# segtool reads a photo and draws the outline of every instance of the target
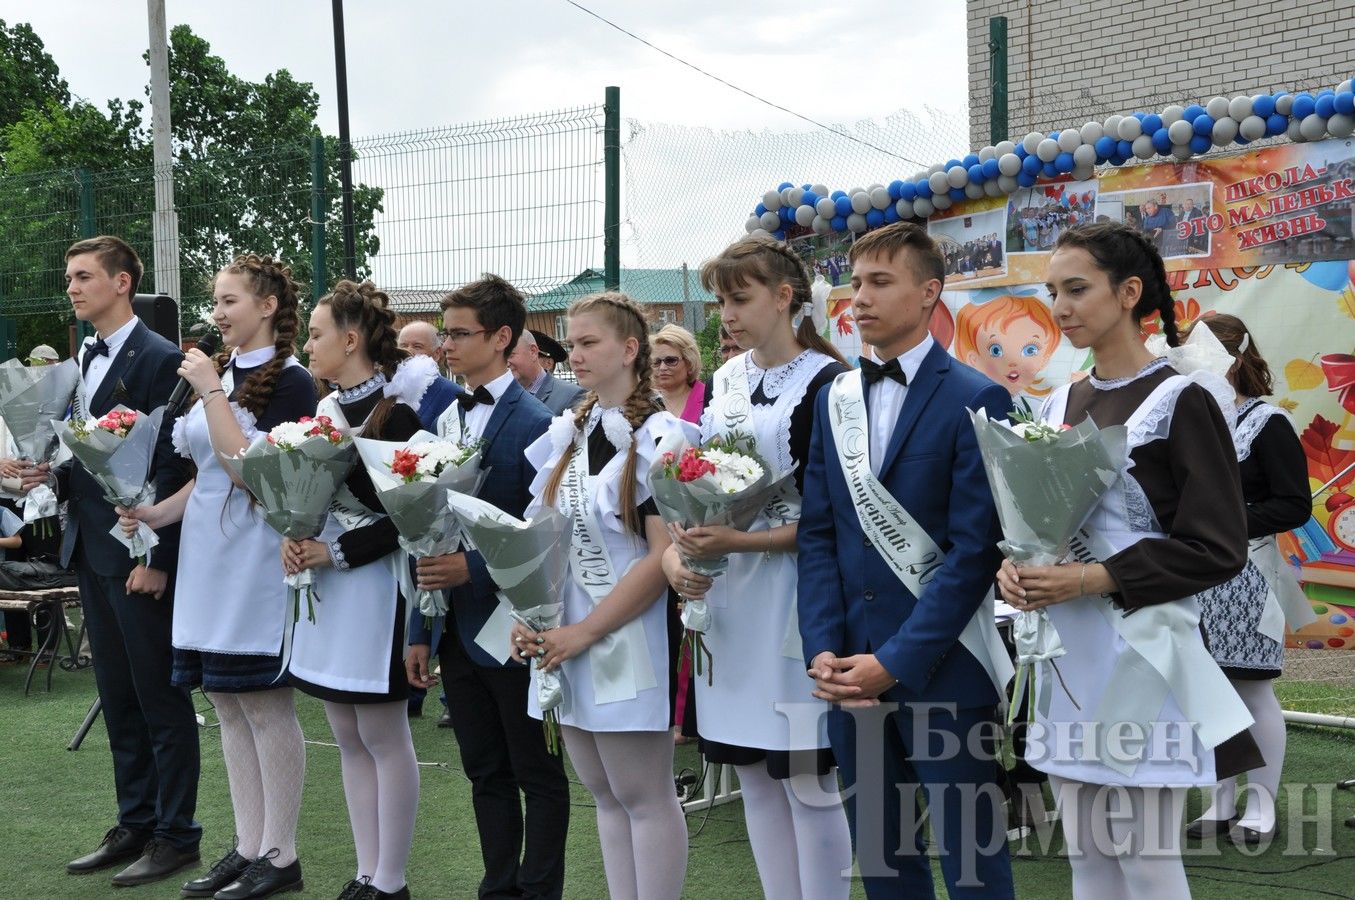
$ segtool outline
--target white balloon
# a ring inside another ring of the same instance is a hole
[[[948,209],[954,203],[946,193],[932,197],[931,202],[937,211]]]
[[[1095,165],[1089,165],[1075,166],[1071,174],[1073,179],[1077,181],[1086,181],[1092,179],[1095,173]]]
[[[746,232],[750,233],[761,227],[761,219],[757,216],[752,216],[746,221],[745,226]]]
[[[924,171],[919,171],[914,173],[910,180],[915,183],[919,181],[926,180],[928,177],[929,173]]]
[[[1073,151],[1074,164],[1078,167],[1094,166],[1096,161],[1097,155],[1095,148],[1090,144],[1083,143]]]
[[[1327,131],[1335,138],[1348,138],[1355,132],[1355,116],[1340,113],[1336,113],[1327,120]]]
[[[830,191],[829,189],[825,184],[813,184],[811,187],[812,192],[821,198],[829,197]]]
[[[1022,160],[1014,153],[1007,153],[998,158],[998,165],[1000,173],[1004,176],[1016,176],[1022,170]]]
[[[1244,96],[1236,96],[1230,101],[1228,107],[1228,116],[1239,123],[1243,120],[1250,116],[1252,112],[1252,101],[1250,97]]]
[[[1124,116],[1116,115],[1111,115],[1104,120],[1103,127],[1105,134],[1112,136],[1118,140],[1118,133],[1119,125]]]
[[[996,182],[1002,193],[1007,194],[1015,192],[1019,188],[1019,183],[1015,177],[1010,175],[1000,174]]]
[[[1188,144],[1178,145],[1174,144],[1171,152],[1173,157],[1179,160],[1188,160],[1193,156],[1193,152]]]
[[[1070,128],[1060,131],[1057,141],[1059,147],[1062,152],[1072,153],[1082,142],[1079,131]]]
[[[955,188],[962,188],[969,180],[968,174],[963,165],[953,167],[946,172],[949,186]],[[1018,158],[1018,169],[1020,163]],[[1015,158],[1014,154],[1011,155]]]
[[[809,227],[816,217],[815,208],[809,205],[801,205],[795,209],[795,219],[797,224],[803,227]]]
[[[792,207],[800,207],[803,198],[804,190],[798,187],[788,188],[788,205]]]
[[[1340,93],[1352,90],[1352,84],[1355,83],[1351,79],[1347,79],[1340,84],[1336,89],[1336,93]]]
[[[1182,119],[1179,119],[1168,126],[1168,135],[1172,144],[1177,145],[1185,145],[1189,143],[1193,133],[1193,124]]]
[[[817,200],[816,209],[818,215],[831,220],[836,214],[836,201],[826,195]]]
[[[850,196],[850,202],[854,213],[859,214],[865,214],[871,207],[870,196],[863,190],[852,193]]]
[[[1230,144],[1237,135],[1239,126],[1237,122],[1229,116],[1224,116],[1214,122],[1212,133],[1212,140],[1215,145],[1221,147]]]
[[[966,196],[970,199],[977,199],[985,196],[983,185],[978,183],[970,182],[964,188]]]
[[[779,195],[780,197],[781,205],[786,206],[793,206],[790,200],[790,193],[792,189],[788,187],[781,190]]]
[[[929,179],[929,183],[932,190],[933,194],[942,194],[948,191],[950,187],[948,176],[942,172],[932,173]]]
[[[937,163],[928,167],[928,174],[932,174],[938,172],[944,172],[944,163]]]
[[[1126,116],[1120,122],[1117,129],[1118,139],[1122,140],[1133,141],[1137,138],[1142,135],[1142,124],[1140,120],[1133,116]]]
[[[1141,134],[1136,138],[1132,140],[1132,150],[1135,157],[1145,160],[1152,158],[1156,154],[1156,150],[1149,135]]]
[[[847,225],[849,230],[855,233],[862,233],[866,231],[867,227],[867,222],[864,215],[857,213],[853,213],[847,217]]]
[[[1301,121],[1296,119],[1292,119],[1289,124],[1286,132],[1289,139],[1294,142],[1303,142],[1307,139],[1303,136],[1301,129]]]
[[[887,188],[880,186],[875,188],[870,192],[869,196],[873,207],[878,210],[884,210],[888,208],[893,201],[890,197]]]
[[[1100,122],[1091,121],[1084,124],[1079,131],[1079,135],[1083,144],[1093,144],[1104,135],[1104,130]]]
[[[905,199],[901,199],[896,202],[895,207],[897,214],[903,219],[913,218],[914,212],[914,202]]]
[[[1174,123],[1183,119],[1184,113],[1184,107],[1174,104],[1164,108],[1160,115],[1164,125],[1169,126]]]
[[[1037,148],[1041,141],[1045,140],[1045,135],[1039,132],[1030,132],[1022,139],[1022,145],[1029,155],[1036,153]]]
[[[1205,105],[1206,112],[1215,120],[1229,115],[1229,99],[1222,97],[1213,97]]]
[[[885,186],[877,182],[870,185],[865,189],[867,194],[871,194],[877,189],[883,189]]]
[[[831,232],[832,228],[830,220],[820,215],[815,215],[811,224],[811,228],[816,234],[825,235]]]
[[[1291,114],[1294,100],[1293,94],[1284,94],[1275,99],[1275,108],[1277,113],[1287,116]]]
[[[1002,192],[996,180],[992,179],[984,182],[982,189],[987,196],[993,197],[1002,196]]]
[[[1038,143],[1037,147],[1036,154],[1041,161],[1048,162],[1052,162],[1057,156],[1060,151],[1058,143],[1053,139],[1045,138]]]
[[[999,158],[1004,155],[1014,153],[1016,145],[1013,141],[1008,140],[1004,140],[995,145],[996,156]]]
[[[770,211],[774,212],[780,209],[781,203],[780,194],[776,191],[768,191],[763,196],[762,201],[765,208]]]
[[[914,215],[920,218],[927,218],[934,211],[934,207],[930,200],[926,198],[917,198],[912,203]]]
[[[781,220],[776,212],[769,211],[762,214],[760,218],[760,223],[763,229],[769,232],[779,229],[781,225]]]
[[[1246,140],[1256,140],[1265,136],[1267,128],[1265,119],[1255,115],[1249,115],[1242,120],[1239,125],[1239,132]]]
[[[978,155],[980,162],[985,162],[990,159],[997,159],[997,152],[995,146],[986,146],[978,152]]]
[[[1319,141],[1326,135],[1327,127],[1327,120],[1317,114],[1313,113],[1303,119],[1300,124],[1300,132],[1307,141]]]
[[[756,237],[767,238],[771,238],[772,236],[770,232],[764,229],[760,228],[752,232],[752,236]]]
[[[852,188],[846,192],[849,198],[858,193],[864,193],[864,188],[858,186]],[[919,177],[926,178],[926,173]]]

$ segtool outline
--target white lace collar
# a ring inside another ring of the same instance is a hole
[[[1133,375],[1115,379],[1102,379],[1097,377],[1094,368],[1088,375],[1088,380],[1094,389],[1101,390],[1114,390],[1128,385],[1140,379],[1169,366],[1169,361],[1164,357],[1159,357],[1150,362]]]
[[[629,422],[625,417],[621,406],[604,408],[599,404],[595,404],[584,426],[583,434],[585,438],[592,432],[599,422],[601,422],[605,437],[617,449],[618,453],[624,453],[629,447],[633,439],[633,431]]]
[[[790,361],[774,367],[764,368],[757,365],[753,359],[754,353],[750,351],[744,355],[746,372],[751,391],[757,393],[760,384],[762,394],[769,399],[774,399],[779,396],[787,384],[794,380],[794,375],[816,352],[806,348]]]

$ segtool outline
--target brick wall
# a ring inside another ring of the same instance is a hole
[[[1168,104],[1272,91],[1332,87],[1355,74],[1355,0],[1197,0],[1188,3],[1169,0],[969,0],[967,8],[971,148],[990,143],[989,18],[1008,17],[1008,136],[1017,139],[1032,130],[1047,131],[1138,110],[1157,110]]]

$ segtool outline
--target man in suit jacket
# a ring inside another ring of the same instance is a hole
[[[518,383],[556,415],[573,408],[585,391],[578,385],[555,378],[551,371],[556,364],[565,360],[567,355],[559,343],[542,332],[528,329],[524,331],[508,360],[508,365]]]
[[[942,871],[951,897],[1004,898],[1013,895],[995,760],[978,749],[996,732],[997,689],[979,660],[959,640],[961,632],[989,593],[1000,561],[998,523],[967,409],[985,408],[990,415],[1004,416],[1012,403],[1006,390],[951,357],[929,335],[927,325],[944,283],[944,257],[922,228],[899,222],[861,238],[851,248],[854,315],[873,356],[818,395],[798,534],[799,622],[815,696],[846,706],[829,711],[829,736],[846,785],[856,789],[848,811],[868,897],[932,897],[932,873],[920,839],[901,830],[900,794],[920,785],[926,790],[933,832],[940,845]],[[869,472],[944,553],[944,564],[931,568],[917,597],[883,557],[879,531],[874,542],[861,523],[829,417],[844,379],[862,379],[866,428],[844,448],[850,454],[868,453]]]
[[[429,590],[451,588],[451,601],[439,650],[450,716],[471,790],[485,871],[479,890],[480,898],[561,897],[570,796],[561,758],[547,750],[540,723],[527,714],[530,670],[508,660],[508,635],[493,657],[476,644],[476,638],[498,605],[495,586],[478,551],[454,553],[418,561],[419,588]],[[489,275],[451,294],[443,300],[445,348],[450,371],[465,377],[466,391],[443,415],[438,432],[447,437],[483,441],[482,465],[489,471],[477,496],[520,518],[531,499],[530,486],[535,473],[524,457],[524,449],[547,431],[552,413],[515,381],[507,365],[507,357],[522,334],[526,316],[524,297],[504,279]],[[411,630],[407,669],[411,684],[426,688],[433,683],[428,672],[430,634],[421,620]],[[525,796],[525,819],[519,795]]]
[[[61,565],[75,569],[93,655],[96,680],[111,747],[119,815],[97,850],[68,864],[68,872],[85,873],[136,860],[113,878],[114,885],[127,886],[160,880],[199,861],[200,827],[194,820],[199,769],[199,747],[195,712],[187,689],[171,686],[173,581],[178,555],[178,525],[161,529],[147,565],[134,564],[125,546],[110,536],[118,517],[85,467],[73,459],[52,473],[70,512],[61,550]],[[120,404],[147,414],[166,403],[178,380],[181,350],[136,319],[131,303],[144,269],[134,250],[118,238],[104,236],[77,242],[66,252],[67,291],[78,319],[92,323],[98,339],[87,341],[79,355],[82,377],[74,414],[97,418]],[[151,468],[158,498],[169,497],[185,484],[187,472],[171,443],[172,421],[164,422]],[[29,489],[49,477],[45,466],[27,471],[24,486]]]
[[[416,412],[424,429],[435,433],[438,419],[461,391],[455,383],[440,374],[443,361],[443,350],[436,330],[430,323],[423,321],[414,321],[405,325],[398,334],[397,346],[413,356],[425,356],[433,361],[435,368],[423,392]]]

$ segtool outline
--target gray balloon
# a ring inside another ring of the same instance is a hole
[[[815,184],[811,186],[811,191],[821,198],[828,197],[830,193],[829,189],[826,185],[820,184]]]
[[[857,213],[853,213],[847,217],[847,225],[849,230],[855,233],[862,233],[866,231],[867,227],[867,222],[864,215]]]
[[[953,188],[963,188],[969,180],[968,173],[962,165],[950,168],[946,173],[949,186]]]
[[[773,212],[778,211],[781,205],[780,193],[776,191],[768,191],[763,196],[762,202],[766,209]]]
[[[797,224],[803,227],[809,227],[816,216],[815,208],[807,204],[797,207],[794,214]]]
[[[1141,134],[1132,141],[1132,150],[1136,158],[1146,160],[1151,158],[1156,154],[1156,150],[1149,135]]]
[[[1008,194],[1015,192],[1019,188],[1019,183],[1015,177],[1010,175],[1001,174],[996,181],[1001,193]]]
[[[1096,161],[1097,154],[1093,145],[1084,143],[1076,148],[1073,152],[1075,166],[1094,166]]]
[[[745,226],[746,232],[750,233],[760,228],[761,226],[761,219],[757,216],[752,216],[746,221]]]
[[[903,219],[913,218],[914,214],[914,202],[906,199],[901,199],[896,202],[895,207],[897,214]]]
[[[977,199],[985,196],[983,185],[974,182],[970,182],[964,186],[965,195],[970,199]]]
[[[1224,97],[1219,96],[1210,99],[1205,106],[1206,112],[1215,120],[1222,118],[1229,115],[1230,101]]]
[[[995,147],[990,145],[982,148],[978,153],[978,155],[980,162],[986,162],[987,160],[997,158],[997,152]]]
[[[1022,166],[1022,160],[1014,153],[1007,153],[998,158],[998,164],[1000,173],[1004,176],[1015,176],[1020,173]]]
[[[1045,162],[1050,162],[1054,161],[1060,151],[1058,143],[1054,139],[1045,138],[1037,145],[1036,154],[1039,159]]]
[[[1252,111],[1252,101],[1250,97],[1244,96],[1238,96],[1229,101],[1228,110],[1228,116],[1239,123],[1251,115]]]
[[[929,183],[932,190],[933,194],[941,194],[947,192],[950,186],[947,175],[942,172],[932,173],[929,179]]]
[[[1326,128],[1333,138],[1348,138],[1355,132],[1355,116],[1340,113],[1336,113],[1327,120]]]
[[[1232,142],[1237,135],[1239,126],[1237,122],[1227,115],[1215,121],[1212,132],[1212,140],[1215,145],[1222,147]]]
[[[1300,124],[1300,132],[1307,141],[1318,141],[1325,137],[1327,130],[1327,120],[1317,114],[1313,113],[1304,118]]]
[[[1304,142],[1307,140],[1304,136],[1301,127],[1301,121],[1296,119],[1291,119],[1286,132],[1289,139],[1294,142]]]
[[[937,211],[948,209],[954,203],[947,194],[939,194],[932,197],[931,202]]]
[[[1035,154],[1041,141],[1045,140],[1045,135],[1039,132],[1030,132],[1022,139],[1022,144],[1028,154]]]
[[[1001,196],[1003,193],[998,184],[996,179],[983,182],[982,189],[987,196],[994,197]]]
[[[1168,126],[1168,135],[1170,140],[1173,145],[1185,145],[1189,143],[1194,132],[1192,123],[1179,119]]]
[[[821,215],[815,215],[811,224],[811,228],[816,234],[825,235],[832,231],[831,222]]]
[[[1079,133],[1082,144],[1093,144],[1104,135],[1104,129],[1100,122],[1091,121],[1086,123],[1080,128]]]
[[[829,219],[833,218],[836,214],[836,203],[831,197],[825,196],[820,198],[816,204],[816,211],[819,216]]]
[[[1132,141],[1142,135],[1142,124],[1140,120],[1133,116],[1126,116],[1120,122],[1117,129],[1118,139]]]
[[[851,205],[854,213],[863,215],[871,209],[871,201],[869,196],[864,190],[851,194],[850,199]],[[944,176],[939,173],[933,173],[931,183],[935,191],[935,180],[938,174],[944,181]]]
[[[934,206],[929,199],[919,197],[912,202],[913,209],[915,216],[924,219],[930,216],[934,210]]]
[[[1057,141],[1059,147],[1062,152],[1072,153],[1082,142],[1079,131],[1070,128],[1060,131]]]
[[[998,158],[1004,155],[1014,153],[1017,144],[1010,140],[999,141],[995,146],[995,150]]]
[[[1182,106],[1173,104],[1164,108],[1160,115],[1164,125],[1169,126],[1174,123],[1183,119],[1184,113],[1184,109]]]
[[[769,210],[761,215],[760,219],[760,223],[763,229],[769,232],[777,229],[781,226],[781,221],[777,213]]]
[[[1275,99],[1275,108],[1277,113],[1287,116],[1291,114],[1294,100],[1293,94],[1284,94]]]
[[[1194,154],[1188,143],[1183,145],[1173,145],[1171,155],[1178,160],[1189,160]]]
[[[886,188],[880,186],[872,190],[869,195],[871,204],[875,209],[882,210],[887,209],[892,201]]]
[[[1256,140],[1265,136],[1267,128],[1265,119],[1255,115],[1249,115],[1242,120],[1239,125],[1239,132],[1246,140]]]

